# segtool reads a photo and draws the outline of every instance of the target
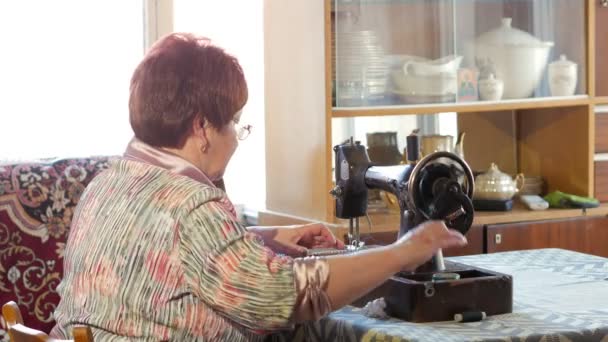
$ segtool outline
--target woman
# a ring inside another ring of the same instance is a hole
[[[134,72],[130,90],[130,120],[135,136],[122,158],[93,180],[83,194],[73,219],[65,254],[64,279],[58,289],[62,299],[55,312],[57,324],[52,334],[65,338],[70,325],[78,323],[92,326],[97,341],[116,340],[234,341],[263,339],[265,333],[291,327],[296,323],[317,319],[351,302],[402,269],[412,269],[429,259],[440,248],[466,244],[465,237],[437,222],[426,223],[391,245],[353,254],[323,258],[291,258],[306,254],[306,248],[344,246],[321,224],[292,227],[256,227],[248,229],[239,224],[232,205],[223,191],[213,186],[212,181],[221,178],[240,138],[244,138],[250,127],[240,125],[241,111],[247,100],[247,88],[243,73],[236,59],[204,38],[179,33],[169,35],[155,44]]]

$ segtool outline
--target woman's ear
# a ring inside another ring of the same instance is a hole
[[[193,133],[194,135],[197,139],[199,141],[200,149],[205,154],[209,146],[209,141],[205,127],[205,121],[198,117],[193,120]]]

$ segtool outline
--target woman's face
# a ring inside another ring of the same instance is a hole
[[[238,111],[230,122],[218,130],[210,126],[208,130],[209,146],[206,154],[204,158],[209,162],[208,175],[212,180],[217,180],[223,177],[225,171],[228,164],[238,145],[236,126],[240,120],[242,111]]]

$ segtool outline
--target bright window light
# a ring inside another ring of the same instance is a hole
[[[233,202],[237,204],[246,204],[247,208],[262,210],[265,206],[265,141],[264,118],[264,67],[263,0],[174,0],[174,32],[193,32],[207,37],[238,58],[244,70],[249,89],[249,100],[243,111],[241,123],[254,125],[252,132],[246,140],[241,142],[228,167],[225,177],[227,192]]]
[[[112,155],[121,154],[132,135],[128,117],[128,91],[131,74],[144,53],[143,1],[129,0],[84,1],[79,0],[45,1],[20,0],[0,2],[0,39],[2,46],[0,54],[0,160],[21,160],[62,157],[84,157],[92,155]]]

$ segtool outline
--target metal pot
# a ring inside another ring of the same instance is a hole
[[[425,135],[421,137],[420,144],[422,156],[426,156],[430,154],[435,152],[442,151],[453,152],[453,136],[449,135]]]
[[[442,151],[453,152],[459,156],[464,159],[463,141],[465,132],[461,132],[458,137],[456,144],[454,146],[453,140],[453,136],[449,135],[425,135],[420,137],[420,146],[421,154],[423,157],[430,154],[435,152]]]

